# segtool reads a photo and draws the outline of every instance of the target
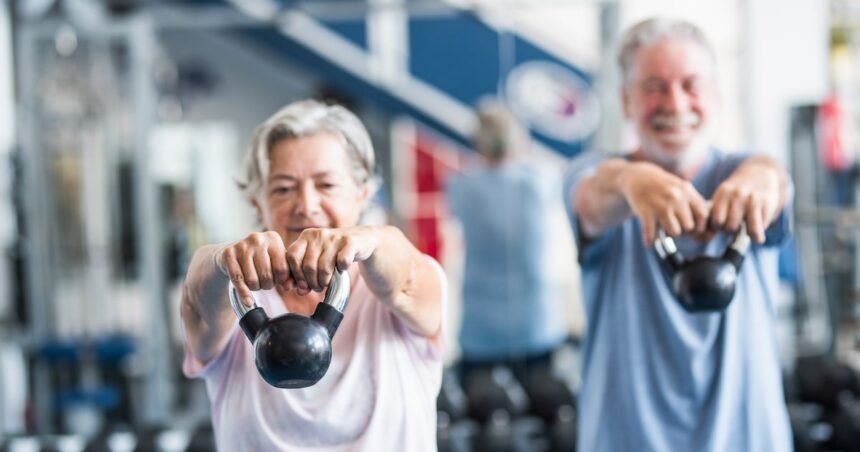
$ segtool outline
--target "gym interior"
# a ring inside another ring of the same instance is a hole
[[[515,332],[494,342],[500,357],[464,378],[462,340],[466,314],[513,323],[529,300],[506,300],[507,294],[536,291],[509,278],[498,277],[499,305],[476,314],[469,310],[466,229],[454,211],[447,180],[481,164],[474,137],[482,101],[495,98],[525,127],[529,148],[520,158],[547,170],[547,178],[562,180],[572,161],[593,151],[622,152],[637,148],[636,129],[619,95],[624,79],[617,56],[624,30],[643,19],[669,16],[698,26],[712,43],[720,112],[711,119],[713,146],[729,151],[754,150],[781,164],[789,178],[791,237],[779,245],[767,329],[775,338],[790,441],[796,451],[859,451],[860,443],[860,211],[857,206],[860,138],[860,3],[849,0],[771,0],[674,2],[670,0],[2,0],[0,14],[0,451],[213,451],[220,442],[207,383],[182,371],[188,348],[181,310],[186,276],[195,251],[205,245],[232,243],[261,228],[260,217],[235,184],[245,151],[259,124],[290,101],[313,98],[344,106],[365,124],[377,156],[373,173],[381,183],[364,212],[369,223],[395,225],[416,249],[436,260],[444,271],[441,327],[442,375],[435,403],[434,448],[440,451],[573,451],[599,436],[583,418],[583,364],[597,353],[581,265],[585,259],[570,225],[571,194],[559,185],[541,214],[539,238],[551,246],[540,256],[549,325],[531,324],[531,332],[560,331],[540,370],[532,373]],[[518,216],[525,198],[508,200],[499,215]],[[480,216],[481,206],[465,206],[466,216]],[[535,238],[508,234],[507,240],[521,243]],[[499,260],[514,248],[498,243]],[[242,423],[242,412],[228,422]]]

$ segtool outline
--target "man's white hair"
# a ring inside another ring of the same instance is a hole
[[[714,69],[716,65],[716,54],[710,42],[700,28],[689,22],[677,19],[661,18],[650,18],[642,21],[632,26],[624,33],[618,53],[618,63],[623,83],[629,83],[637,53],[643,48],[649,47],[665,40],[685,40],[699,45],[708,55]]]

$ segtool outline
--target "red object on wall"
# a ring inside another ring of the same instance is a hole
[[[819,145],[820,154],[825,168],[832,171],[843,171],[849,169],[854,162],[846,148],[844,124],[844,110],[837,96],[831,96],[818,107]]]
[[[434,143],[427,137],[418,132],[416,139],[415,154],[415,188],[417,193],[427,193],[438,192],[440,189],[440,183],[435,168],[436,166],[434,160],[433,149]]]
[[[444,187],[445,179],[450,173],[459,171],[465,161],[460,152],[444,144],[427,133],[423,133],[416,128],[412,149],[406,151],[411,153],[415,168],[411,172],[412,180],[408,187],[403,187],[415,204],[409,216],[405,218],[408,235],[419,250],[441,261],[444,245],[444,237],[442,226],[447,210],[444,204]]]

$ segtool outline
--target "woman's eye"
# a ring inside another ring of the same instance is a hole
[[[292,189],[291,187],[276,187],[271,190],[272,194],[284,194],[288,193],[293,190]]]

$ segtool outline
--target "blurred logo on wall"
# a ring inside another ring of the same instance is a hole
[[[589,83],[574,71],[558,64],[546,61],[529,61],[515,67],[508,75],[505,88],[508,103],[517,116],[533,130],[555,140],[567,142],[583,140],[590,136],[597,128],[600,114],[598,100]]]

